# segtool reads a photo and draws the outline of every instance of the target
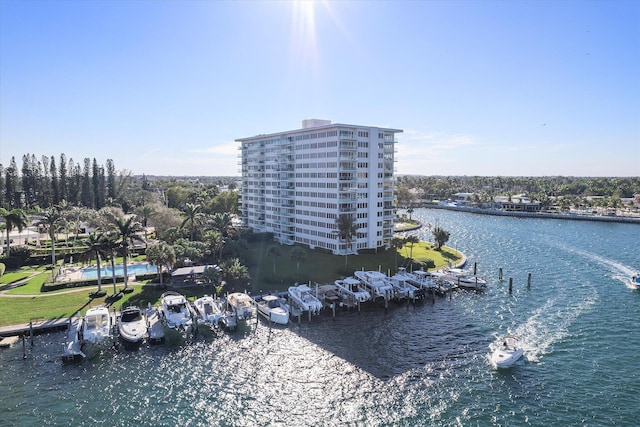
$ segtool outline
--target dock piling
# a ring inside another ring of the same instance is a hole
[[[503,279],[503,270],[501,266],[499,269],[499,280],[502,281]]]
[[[531,284],[531,274],[529,271],[528,275],[527,284],[527,288],[530,288]]]
[[[509,294],[513,293],[512,292],[512,290],[513,278],[509,278]]]

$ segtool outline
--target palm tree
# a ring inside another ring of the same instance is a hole
[[[136,234],[144,231],[144,230],[141,224],[135,220],[135,216],[131,216],[128,218],[116,218],[114,219],[120,252],[123,257],[124,290],[128,289],[127,263],[127,259],[130,253],[129,249],[130,245],[137,241],[143,242],[145,240]]]
[[[212,254],[217,255],[218,262],[220,262],[222,255],[222,250],[224,246],[225,241],[222,235],[216,230],[210,230],[204,234],[205,240],[209,245]]]
[[[195,228],[201,223],[203,217],[203,213],[201,211],[200,213],[201,205],[198,204],[186,203],[185,208],[185,212],[186,218],[182,221],[181,227],[184,228],[187,224],[190,231],[190,240],[193,241],[194,237]]]
[[[227,212],[222,213],[215,213],[212,217],[212,224],[213,228],[217,230],[221,233],[223,237],[226,237],[228,230],[232,223],[232,216]]]
[[[396,271],[398,267],[397,262],[397,257],[398,249],[400,249],[404,246],[405,242],[405,239],[398,237],[393,237],[391,241],[390,247],[394,250],[395,254],[395,265]]]
[[[409,206],[407,209],[407,212],[409,216],[409,221],[412,221],[412,215],[414,211],[413,207]]]
[[[353,237],[357,234],[357,226],[354,219],[352,215],[346,214],[341,214],[336,220],[336,224],[338,233],[338,237],[340,240],[345,242],[344,255],[345,253],[345,271],[347,266],[347,260],[348,250],[351,249]]]
[[[277,245],[272,245],[267,248],[266,254],[267,256],[272,258],[273,266],[273,278],[275,281],[276,267],[276,260],[281,254],[280,247]]]
[[[415,235],[410,235],[405,239],[406,245],[407,243],[410,247],[410,259],[414,259],[412,257],[412,252],[414,244],[419,243],[419,238]]]
[[[20,233],[28,224],[28,220],[25,213],[21,209],[17,208],[13,209],[10,211],[4,208],[0,208],[0,216],[4,219],[6,232],[6,241],[7,249],[6,256],[9,257],[10,255],[10,232],[13,228],[17,228]]]
[[[55,249],[56,233],[58,230],[58,228],[63,220],[61,214],[57,208],[51,208],[46,210],[41,214],[41,218],[37,224],[45,229],[49,236],[51,240],[51,256],[52,268],[55,268]]]
[[[161,286],[163,284],[162,271],[162,266],[172,266],[176,261],[176,255],[173,247],[164,242],[158,242],[160,243],[149,246],[146,251],[147,260],[156,266]]]
[[[87,239],[83,242],[86,247],[84,255],[90,258],[94,256],[96,260],[97,264],[97,271],[98,289],[97,293],[102,293],[101,282],[101,257],[105,251],[108,244],[107,241],[108,237],[104,233],[95,231],[88,235]]]
[[[118,253],[119,244],[118,241],[118,236],[115,231],[105,234],[103,250],[105,255],[109,260],[111,265],[112,276],[114,291],[114,296],[117,292],[116,286],[115,263],[115,259]]]
[[[135,211],[136,215],[140,218],[141,223],[145,230],[145,240],[147,240],[147,227],[149,219],[157,213],[153,206],[147,205],[143,205],[138,207]]]
[[[297,269],[298,277],[300,276],[299,269],[300,263],[305,261],[306,259],[306,252],[303,248],[299,246],[295,246],[291,251],[290,255],[291,259],[295,261],[297,266]]]

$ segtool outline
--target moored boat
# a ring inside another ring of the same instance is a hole
[[[371,294],[371,300],[382,299],[386,302],[390,301],[394,296],[394,288],[383,273],[376,271],[357,271],[353,274],[362,282],[364,288]]]
[[[112,337],[112,318],[108,308],[103,305],[87,309],[82,324],[82,334],[83,340],[96,344],[100,343],[104,340]]]
[[[293,304],[295,305],[303,311],[307,311],[316,314],[322,309],[322,302],[314,295],[314,291],[310,287],[305,284],[297,284],[288,288],[289,296]]]
[[[453,284],[462,289],[482,290],[482,289],[486,288],[487,284],[486,278],[475,275],[468,271],[457,268],[449,268],[443,270],[443,278]]]
[[[339,279],[334,282],[338,289],[338,293],[342,296],[344,302],[348,305],[354,305],[354,303],[362,303],[371,299],[371,295],[367,289],[365,289],[361,281],[352,277],[348,277],[343,279]]]
[[[169,291],[161,294],[160,316],[167,327],[171,329],[185,330],[192,325],[192,320],[193,314],[190,306],[185,296],[176,292]]]
[[[232,293],[227,296],[227,301],[235,312],[238,319],[242,319],[246,320],[251,318],[253,315],[255,301],[247,294],[243,292],[235,292],[237,293]]]
[[[258,312],[268,320],[274,323],[285,325],[289,322],[290,308],[284,299],[275,295],[267,295],[256,301]]]
[[[147,325],[141,309],[136,306],[130,306],[123,309],[118,320],[118,333],[120,338],[124,344],[135,345],[140,345],[147,335]]]
[[[519,340],[517,336],[508,334],[504,336],[500,344],[493,343],[492,348],[493,351],[490,357],[491,363],[497,368],[506,368],[510,367],[518,361],[523,356],[524,352],[519,343]]]
[[[107,306],[102,306],[93,307],[87,310],[82,322],[82,342],[85,348],[85,351],[90,352],[98,347],[113,344],[113,326],[112,317]]]
[[[223,315],[220,305],[216,304],[216,303],[213,297],[209,295],[204,296],[196,299],[194,303],[195,308],[198,316],[204,324],[210,327],[216,327],[220,321]]]

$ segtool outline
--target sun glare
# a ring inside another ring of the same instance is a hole
[[[315,14],[315,6],[317,2],[310,0],[294,0],[292,3],[292,49],[295,56],[304,63],[308,63],[315,64],[318,59],[318,53]]]

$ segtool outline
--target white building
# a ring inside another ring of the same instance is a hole
[[[324,248],[335,254],[352,253],[358,250],[388,247],[393,235],[394,167],[395,135],[403,130],[343,124],[332,124],[329,120],[304,120],[301,129],[262,135],[240,139],[242,184],[241,189],[241,216],[244,225],[257,232],[272,232],[276,241],[286,244],[300,243],[313,248]],[[337,236],[336,219],[341,215],[350,215],[359,229],[349,248]]]

